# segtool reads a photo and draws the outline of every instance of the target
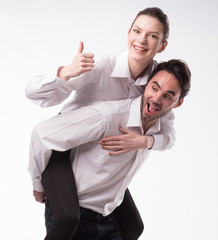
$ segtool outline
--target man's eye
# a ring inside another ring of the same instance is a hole
[[[165,95],[164,96],[166,100],[171,100],[171,97],[167,94]]]
[[[154,86],[152,86],[152,90],[155,91],[158,89]]]

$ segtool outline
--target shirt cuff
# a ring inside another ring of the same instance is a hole
[[[40,192],[44,192],[44,187],[43,189],[41,181],[39,182],[34,181],[33,184],[33,190]]]
[[[164,136],[161,134],[155,134],[157,135],[153,135],[154,139],[154,143],[152,147],[152,150],[160,150],[158,151],[164,150],[163,146]]]

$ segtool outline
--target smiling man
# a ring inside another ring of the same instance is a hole
[[[30,150],[30,158],[29,169],[33,182],[34,194],[36,198],[44,195],[39,190],[39,185],[43,185],[47,198],[55,204],[55,198],[63,198],[62,211],[66,210],[69,215],[73,205],[67,201],[71,196],[69,191],[64,190],[61,196],[55,195],[54,189],[47,189],[47,181],[54,181],[53,188],[60,179],[52,179],[44,177],[42,184],[41,177],[48,163],[52,150],[63,151],[74,148],[73,155],[74,160],[72,165],[75,176],[80,207],[81,209],[81,218],[79,226],[75,235],[71,240],[89,239],[97,237],[101,235],[102,239],[119,240],[123,239],[114,211],[121,203],[123,199],[125,191],[137,171],[142,165],[150,153],[150,149],[141,149],[137,151],[128,152],[122,155],[112,156],[104,153],[107,146],[101,138],[119,134],[118,125],[121,125],[138,134],[147,135],[153,135],[161,130],[160,118],[168,113],[173,109],[182,105],[184,98],[188,93],[190,88],[190,79],[191,75],[188,66],[183,62],[179,60],[170,60],[170,61],[159,64],[153,74],[144,91],[144,95],[135,99],[128,99],[117,101],[102,102],[98,104],[81,108],[73,111],[56,116],[39,124],[33,129]],[[58,128],[63,121],[63,115],[66,122],[64,128]],[[54,212],[54,217],[58,217],[59,212]],[[50,231],[55,233],[55,224]],[[68,189],[68,186],[63,185],[63,189]]]
[[[157,73],[148,84],[146,90],[146,95],[145,93],[142,99],[142,110],[141,114],[142,118],[142,124],[146,123],[145,124],[145,127],[143,124],[143,129],[149,127],[149,121],[151,125],[156,119],[161,117],[168,113],[172,108],[175,108],[181,105],[183,101],[184,100],[180,98],[180,85],[176,82],[178,82],[177,78],[171,73],[166,74],[166,70],[162,70]]]

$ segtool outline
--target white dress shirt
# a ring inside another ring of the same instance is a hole
[[[116,156],[112,156],[108,155],[108,151],[102,149],[98,143],[104,136],[119,135],[118,124],[140,134],[144,134],[142,129],[140,107],[141,96],[134,100],[130,99],[115,101],[101,102],[95,105],[81,108],[74,111],[70,111],[54,117],[39,124],[34,128],[30,148],[30,159],[29,170],[32,177],[34,189],[41,192],[41,175],[47,165],[52,149],[59,151],[64,151],[73,148],[74,160],[72,166],[75,176],[80,206],[87,208],[105,215],[110,214],[122,202],[125,191],[137,170],[142,166],[149,154],[150,150],[139,150]],[[146,135],[152,135],[160,131],[160,121],[158,120],[146,133]],[[64,114],[64,129],[62,126]]]
[[[67,111],[92,104],[93,102],[101,100],[106,101],[119,100],[129,98],[135,98],[143,94],[145,85],[152,71],[157,64],[154,60],[148,67],[144,74],[135,81],[131,76],[128,64],[128,51],[122,51],[119,53],[113,53],[99,57],[95,62],[93,70],[80,75],[80,76],[72,78],[67,81],[65,81],[57,77],[57,69],[48,74],[43,74],[33,77],[26,88],[26,96],[36,104],[43,107],[53,106],[61,103],[74,91],[76,91],[71,101],[64,106],[61,112]]]
[[[145,86],[152,71],[157,65],[156,61],[153,61],[142,75],[142,76],[135,80],[131,76],[128,64],[128,51],[126,50],[119,53],[105,55],[95,62],[93,70],[71,79],[67,81],[65,81],[57,77],[57,69],[48,74],[43,74],[35,76],[29,83],[26,88],[26,96],[36,104],[43,107],[47,107],[59,104],[69,97],[72,92],[76,91],[72,99],[63,108],[61,112],[65,112],[92,104],[97,101],[102,100],[110,101],[131,98],[135,98],[143,94]],[[169,114],[161,119],[161,132],[154,135],[155,140],[152,149],[155,150],[165,150],[171,148],[175,141],[175,133],[173,125],[174,119],[174,114],[171,110]]]

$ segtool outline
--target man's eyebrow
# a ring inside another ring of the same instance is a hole
[[[173,95],[174,97],[176,95],[174,91],[169,91],[171,90],[167,91],[169,93]]]
[[[174,97],[176,95],[174,91],[168,90],[167,93],[169,93],[173,95]],[[157,81],[153,81],[153,83],[159,87],[161,90],[161,88],[158,82]]]
[[[154,85],[155,84],[160,88],[161,88],[158,82],[157,81],[153,81]]]

